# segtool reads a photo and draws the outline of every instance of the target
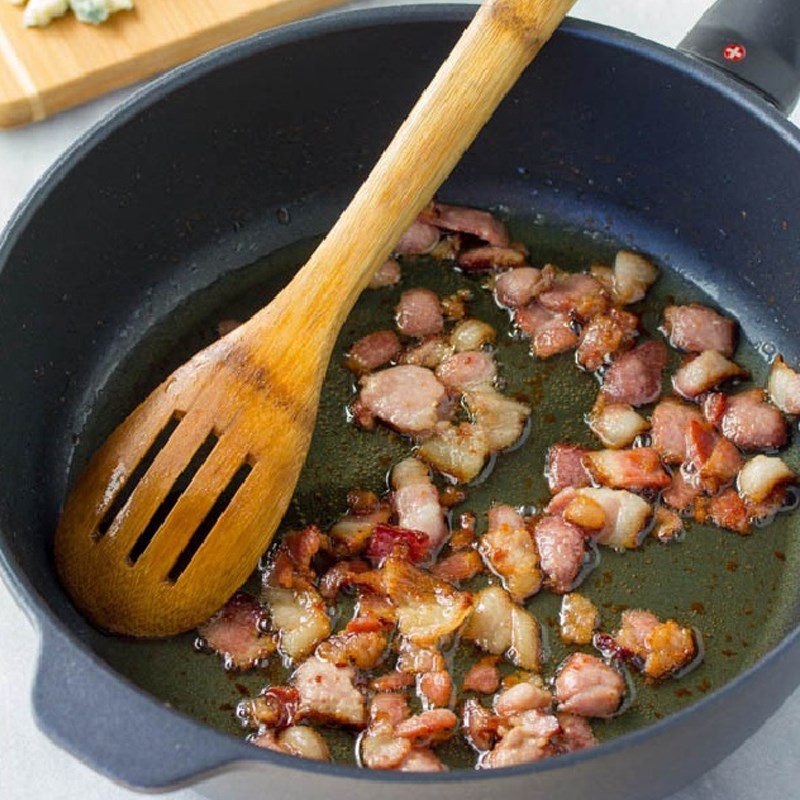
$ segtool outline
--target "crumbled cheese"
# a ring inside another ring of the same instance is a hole
[[[99,24],[103,22],[113,13],[120,10],[129,10],[133,8],[133,0],[69,0],[69,4],[77,17],[80,21],[95,24]]]
[[[52,19],[62,16],[67,12],[69,5],[68,0],[29,0],[25,9],[23,20],[27,27],[45,26],[49,24]]]
[[[79,20],[86,23],[99,24],[107,20],[112,13],[121,10],[131,10],[134,6],[133,0],[28,0],[24,13],[23,20],[25,25],[29,27],[46,26],[55,18],[62,16],[71,8]],[[13,4],[24,5],[26,0],[10,0]]]

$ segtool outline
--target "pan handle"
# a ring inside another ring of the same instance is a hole
[[[800,99],[800,0],[718,0],[703,16],[678,46],[681,50],[721,68],[760,93],[787,115]]]

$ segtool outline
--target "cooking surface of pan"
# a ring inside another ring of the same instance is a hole
[[[88,652],[179,707],[225,728],[239,681],[254,690],[263,680],[228,681],[214,660],[189,653],[190,642],[132,644],[99,635],[70,607],[53,574],[49,558],[51,535],[69,481],[91,450],[164,371],[212,335],[212,323],[261,304],[310,250],[310,239],[327,230],[461,30],[469,10],[440,8],[363,15],[350,25],[324,22],[265,36],[163,82],[70,154],[21,212],[0,249],[0,376],[0,437],[4,443],[1,521],[3,559],[24,601],[48,631],[58,618],[80,659]],[[573,268],[619,244],[649,252],[666,270],[657,291],[686,298],[672,283],[672,270],[739,321],[749,345],[744,361],[762,379],[767,355],[780,350],[791,364],[800,360],[798,253],[800,249],[800,184],[798,135],[765,104],[699,64],[617,32],[570,22],[513,92],[443,189],[444,200],[507,208],[518,235],[537,253]],[[588,585],[611,571],[612,583],[595,588],[609,603],[631,583],[658,574],[660,563],[675,560],[666,592],[648,582],[641,597],[658,613],[683,613],[705,633],[735,636],[731,656],[719,655],[654,701],[643,692],[643,721],[701,699],[758,658],[796,627],[800,561],[796,522],[788,518],[747,540],[695,527],[681,545],[618,557],[607,555]],[[161,785],[240,757],[293,769],[286,759],[232,743],[151,703],[122,681],[114,689],[138,716],[128,731],[144,754],[156,729],[178,730],[192,753],[167,766],[141,758],[128,765],[109,736],[88,736],[83,755],[98,766],[139,785]],[[725,699],[731,727],[707,744],[705,766],[763,721],[795,680],[773,660],[768,684],[752,676]],[[361,437],[360,460],[323,488],[328,512],[338,511],[354,479],[380,482],[384,468],[379,456],[399,451],[389,436]],[[72,694],[89,700],[63,720],[47,703],[60,673],[46,646],[36,704],[45,725],[62,738],[82,720],[103,717],[89,690]],[[527,458],[539,471],[545,441],[531,439],[472,494],[468,505],[478,511],[505,477],[517,478]],[[677,730],[688,748],[718,714],[712,697],[693,716],[679,715],[652,730],[653,743]],[[739,590],[752,602],[754,629],[740,635],[737,617],[717,615],[724,593]],[[341,394],[350,389],[334,364],[322,419],[341,420]],[[306,492],[316,491],[331,432],[322,431],[305,472]],[[542,486],[511,480],[502,500],[536,502]],[[653,781],[652,794],[677,785],[700,763],[687,751],[685,769]],[[535,369],[513,343],[500,358],[507,378],[516,362],[528,378]],[[592,782],[591,760],[568,757],[576,782]],[[596,770],[609,769],[620,750],[599,748]],[[183,681],[202,683],[199,692],[182,693]],[[683,571],[695,560],[705,582]],[[298,514],[312,496],[299,492]],[[698,690],[706,669],[710,691]],[[674,696],[685,685],[693,696]]]

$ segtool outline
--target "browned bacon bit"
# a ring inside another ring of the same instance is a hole
[[[381,663],[388,643],[387,633],[375,619],[358,618],[350,623],[345,630],[326,639],[317,646],[316,655],[321,659],[339,666],[352,665],[360,669],[373,669]],[[369,625],[372,629],[364,630]]]
[[[673,376],[672,383],[677,393],[688,399],[693,399],[715,387],[729,379],[746,377],[746,371],[715,350],[707,350],[696,357],[686,360]]]
[[[757,455],[746,463],[740,471],[737,480],[739,492],[749,505],[754,506],[765,503],[769,506],[775,494],[779,493],[783,497],[782,490],[785,484],[797,482],[798,477],[780,458]],[[764,514],[754,512],[754,516],[761,516]]]
[[[659,623],[659,618],[650,612],[638,609],[630,609],[622,612],[620,628],[613,637],[624,658],[637,657],[643,662],[648,652],[647,638]]]
[[[494,292],[497,303],[508,308],[515,309],[523,307],[535,299],[537,295],[551,286],[555,273],[554,268],[549,264],[540,269],[528,266],[512,269],[497,276],[494,288]]]
[[[399,339],[393,331],[384,330],[374,332],[359,339],[350,349],[346,357],[347,367],[356,374],[361,374],[369,372],[394,360],[399,354],[401,350]]]
[[[548,739],[540,736],[538,731],[530,732],[523,726],[518,726],[510,729],[494,748],[480,760],[479,767],[489,769],[505,767],[526,763],[531,763],[546,758],[552,754]]]
[[[705,508],[706,513],[711,522],[718,527],[724,528],[742,534],[749,534],[751,529],[747,506],[735,489],[731,487],[711,498]]]
[[[440,335],[435,335],[424,339],[420,344],[406,349],[399,356],[397,360],[399,364],[403,364],[434,369],[446,358],[454,352],[453,346]]]
[[[610,356],[632,344],[637,335],[638,317],[631,313],[612,307],[607,313],[594,316],[582,330],[580,342],[576,352],[576,360],[586,370],[595,371],[605,364]]]
[[[441,409],[446,397],[446,390],[430,370],[410,365],[400,365],[361,377],[359,402],[375,416],[388,425],[403,433],[420,433],[431,431],[442,418]]]
[[[640,301],[644,298],[647,290],[656,280],[658,276],[658,271],[654,265],[641,254],[625,250],[619,250],[615,256],[613,272],[611,277],[613,298],[616,303],[626,305]],[[594,267],[591,272],[595,274]]]
[[[439,297],[429,289],[415,288],[403,292],[395,310],[395,320],[398,330],[405,335],[415,337],[423,337],[439,333],[443,330],[444,322]]]
[[[686,435],[689,423],[693,420],[697,422],[702,422],[702,416],[697,408],[672,397],[668,397],[658,403],[653,412],[651,419],[651,438],[652,446],[660,455],[663,461],[668,464],[681,464],[686,458]]]
[[[736,323],[703,305],[693,303],[688,305],[680,306],[671,305],[665,308],[663,330],[671,345],[677,349],[693,353],[701,353],[707,350],[715,350],[725,356],[733,355],[735,344]]]
[[[471,512],[463,512],[458,517],[457,524],[452,533],[450,540],[450,546],[453,551],[472,548],[477,541],[475,532],[476,518],[475,514]]]
[[[542,306],[550,311],[572,315],[582,321],[586,321],[599,314],[603,313],[608,307],[608,297],[601,284],[590,275],[581,273],[560,273],[555,278],[551,287],[537,296],[537,302]]]
[[[663,501],[673,508],[679,511],[686,511],[700,494],[700,489],[694,486],[687,480],[682,471],[677,470],[673,473],[671,486],[662,494]]]
[[[500,684],[500,672],[497,666],[499,657],[495,655],[487,655],[472,665],[465,675],[462,682],[462,691],[472,691],[485,694],[491,694],[497,691]]]
[[[599,613],[597,607],[587,598],[577,593],[570,593],[563,596],[559,619],[561,640],[568,644],[589,644],[592,640],[593,633],[599,622]]]
[[[573,323],[568,314],[554,312],[545,308],[536,301],[514,311],[514,322],[521,331],[531,339],[532,353],[539,358],[547,358],[575,347],[578,342],[578,336],[573,328]]]
[[[409,741],[396,736],[395,727],[408,717],[410,713],[404,696],[397,694],[381,694],[374,695],[370,704],[368,729],[359,740],[359,754],[361,763],[371,769],[398,769],[411,752],[412,747]]]
[[[565,753],[575,752],[596,746],[598,743],[588,720],[584,717],[573,714],[559,713],[557,719],[562,732],[556,737],[555,742],[560,752]]]
[[[407,458],[395,466],[392,471],[391,480],[393,489],[392,504],[399,527],[421,532],[427,536],[427,553],[437,552],[449,532],[444,511],[440,504],[438,492],[431,480],[427,467],[417,459]]]
[[[616,357],[603,378],[602,391],[609,401],[639,406],[655,402],[661,394],[662,380],[662,372],[666,365],[666,349],[662,342],[648,341],[639,345],[634,349]]]
[[[455,292],[441,299],[441,305],[445,318],[450,321],[456,321],[463,320],[466,316],[468,311],[467,304],[473,297],[472,292],[468,289],[460,289]]]
[[[652,536],[662,542],[668,542],[673,540],[683,533],[684,529],[683,519],[674,511],[663,506],[659,506],[654,513],[654,524],[651,533]]]
[[[800,374],[788,366],[780,354],[775,359],[769,376],[768,389],[772,402],[782,411],[787,414],[800,414]]]
[[[402,276],[400,264],[394,259],[390,258],[381,265],[370,280],[367,288],[375,290],[395,285],[399,283]]]
[[[468,351],[454,354],[445,359],[436,369],[436,377],[450,390],[462,392],[492,385],[497,375],[497,367],[491,354],[483,351]]]
[[[324,724],[339,724],[362,728],[366,723],[366,711],[364,698],[355,685],[356,672],[352,666],[339,666],[312,656],[299,666],[292,677],[292,682],[299,695],[298,717]]]
[[[458,354],[468,351],[479,350],[485,345],[493,343],[496,339],[497,333],[493,327],[482,321],[474,318],[465,318],[455,325],[450,335],[450,342]]]
[[[419,220],[444,230],[458,232],[472,235],[492,245],[506,248],[509,244],[509,237],[505,225],[487,212],[475,209],[448,205],[437,203],[431,203],[419,216]]]
[[[562,594],[570,590],[576,579],[583,563],[585,552],[584,535],[580,529],[558,516],[546,515],[539,520],[534,529],[534,536],[540,558],[541,568],[546,577],[546,584],[553,592]]]
[[[549,710],[552,703],[552,696],[545,688],[540,678],[536,677],[529,680],[523,680],[502,691],[494,700],[494,709],[497,714],[503,717],[512,717],[529,710]]]
[[[402,555],[415,563],[422,561],[428,553],[429,545],[429,536],[422,532],[385,524],[378,524],[369,539],[365,551],[366,557],[375,565],[379,565],[389,554],[396,553]]]
[[[422,772],[432,772],[444,771],[448,770],[431,748],[421,747],[413,747],[408,755],[398,767],[399,771]]]
[[[449,484],[439,491],[439,501],[441,506],[445,508],[452,508],[466,501],[467,497],[467,492],[462,488]]]
[[[274,634],[263,634],[261,627],[268,617],[256,598],[243,592],[237,592],[226,605],[197,630],[205,645],[217,652],[223,658],[226,669],[247,669],[275,652],[277,644]]]
[[[658,453],[652,447],[641,447],[628,450],[604,450],[586,453],[585,462],[591,473],[598,483],[612,488],[637,490],[650,489],[661,489],[670,485],[671,479],[663,467]]]
[[[744,461],[743,457],[732,443],[718,434],[706,423],[702,423],[692,420],[689,424],[686,437],[686,451],[687,455],[686,472],[690,483],[711,495],[734,480]]]
[[[319,551],[321,544],[321,535],[319,530],[316,526],[312,525],[304,529],[286,534],[274,557],[272,567],[264,576],[265,583],[284,588],[300,590],[313,589],[316,579],[316,574],[310,566],[312,557]]]
[[[399,255],[424,255],[431,252],[439,242],[440,238],[439,228],[416,219],[404,233],[395,248],[395,252]]]
[[[277,733],[270,729],[265,729],[249,741],[256,746],[285,753],[299,757],[323,761],[330,761],[330,754],[328,746],[323,736],[311,727],[299,725],[287,728]]]
[[[450,709],[438,708],[424,711],[401,722],[396,726],[395,731],[399,737],[412,740],[417,744],[426,745],[449,739],[458,724],[458,718]]]
[[[354,575],[365,572],[369,569],[369,565],[361,559],[337,561],[319,580],[319,594],[326,599],[335,599],[342,587],[351,584]]]
[[[721,431],[725,437],[744,450],[762,450],[777,449],[785,445],[788,440],[788,426],[779,409],[767,402],[766,392],[758,387],[730,396],[719,393],[709,394],[702,405],[707,420]]]
[[[272,686],[265,689],[257,696],[244,701],[240,704],[239,713],[250,727],[284,728],[293,724],[298,712],[299,694],[295,688],[288,686]]]
[[[588,472],[584,464],[584,458],[588,451],[577,445],[565,443],[555,443],[549,448],[546,456],[545,475],[551,493],[555,495],[565,488],[570,487],[579,488],[591,485],[591,480]]]
[[[396,665],[396,669],[402,672],[416,674],[441,671],[446,668],[443,656],[436,647],[426,647],[418,645],[406,639],[401,639],[398,648],[398,657]]]
[[[555,684],[558,711],[575,714],[586,717],[597,717],[606,718],[612,716],[618,710],[625,692],[625,682],[619,672],[596,657],[582,653],[573,653],[564,663],[558,674]]]
[[[484,566],[479,554],[475,549],[454,551],[445,558],[441,559],[430,568],[430,572],[436,577],[453,583],[470,579],[483,571]]]
[[[420,675],[417,683],[418,693],[425,703],[427,707],[445,707],[449,705],[452,697],[453,688],[452,679],[448,670],[438,670],[424,673]]]
[[[495,270],[511,269],[517,267],[521,267],[526,261],[525,253],[513,247],[502,247],[494,245],[487,245],[460,252],[457,259],[458,266],[466,272],[483,272]]]
[[[626,447],[632,444],[637,437],[649,428],[649,423],[627,403],[608,403],[601,391],[587,419],[591,430],[606,447],[617,449]]]
[[[371,687],[377,692],[387,693],[392,692],[400,692],[414,684],[416,679],[414,673],[406,672],[393,671],[381,676],[374,678],[371,683]]]
[[[378,503],[373,510],[367,511],[351,507],[351,511],[343,517],[329,530],[328,535],[330,546],[335,555],[339,557],[356,554],[362,550],[377,524],[388,522],[391,511],[388,503]]]
[[[223,337],[230,333],[241,325],[240,320],[230,319],[223,319],[218,322],[216,326],[216,331],[219,338]]]
[[[490,750],[496,736],[500,718],[495,715],[475,698],[468,698],[464,703],[462,715],[462,727],[465,735],[474,748],[480,751]]]

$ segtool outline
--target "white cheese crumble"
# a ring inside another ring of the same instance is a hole
[[[27,27],[47,26],[54,18],[62,16],[71,8],[79,21],[96,25],[106,21],[111,14],[120,10],[131,10],[134,6],[133,0],[27,0],[23,20]],[[10,0],[13,4],[20,5],[26,4],[26,0]]]

